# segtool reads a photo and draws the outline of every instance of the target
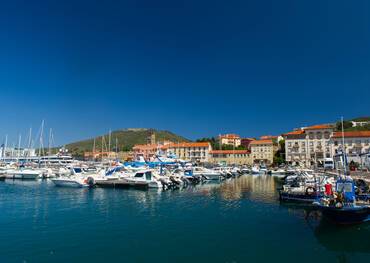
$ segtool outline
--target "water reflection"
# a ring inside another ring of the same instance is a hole
[[[237,200],[244,199],[250,199],[256,201],[268,203],[277,203],[277,198],[276,189],[279,184],[273,177],[265,175],[259,176],[242,176],[238,178],[234,179],[230,179],[219,183],[209,183],[200,185],[195,187],[194,190],[204,195],[210,196],[216,194],[217,194],[223,199],[227,201]]]
[[[324,220],[323,220],[315,227],[314,232],[315,237],[322,246],[331,251],[342,252],[353,252],[370,253],[370,243],[369,239],[370,233],[370,223],[367,223],[359,225],[345,226],[340,226],[336,225]]]

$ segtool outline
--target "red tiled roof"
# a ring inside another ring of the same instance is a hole
[[[256,140],[251,142],[250,145],[266,144],[273,144],[273,141],[271,139],[268,139],[264,140]]]
[[[333,126],[331,125],[325,124],[321,124],[319,125],[315,125],[304,128],[304,130],[309,130],[324,129],[333,129]]]
[[[283,136],[292,135],[299,135],[304,134],[304,130],[298,130],[294,131],[283,134]]]
[[[262,140],[273,139],[277,139],[278,137],[279,136],[265,135],[263,136],[261,136],[260,139]]]
[[[348,132],[344,132],[344,137],[370,137],[370,131],[346,131]],[[342,132],[334,132],[333,136],[331,137],[336,138],[342,138]]]
[[[209,154],[248,154],[251,152],[247,150],[214,150],[209,152],[211,153]]]

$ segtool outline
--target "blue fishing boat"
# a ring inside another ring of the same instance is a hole
[[[354,182],[350,177],[345,177],[337,180],[336,184],[335,191],[332,196],[322,197],[319,202],[313,203],[317,205],[323,216],[325,218],[333,222],[340,224],[353,224],[365,222],[370,220],[370,207],[368,202],[362,202],[356,201],[355,187]]]

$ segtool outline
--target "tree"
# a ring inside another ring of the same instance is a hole
[[[280,165],[284,163],[285,163],[285,140],[281,140],[280,142],[279,140],[279,148],[277,152],[275,154],[273,160],[273,164],[276,165]]]
[[[352,122],[350,121],[343,121],[343,126],[344,130],[352,128]],[[337,131],[341,131],[342,129],[342,122],[340,121],[336,123],[336,129]]]

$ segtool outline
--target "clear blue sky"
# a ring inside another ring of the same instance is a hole
[[[150,127],[170,130],[191,139],[227,132],[234,132],[246,137],[281,133],[298,126],[334,121],[343,115],[347,118],[370,115],[370,2],[341,0],[278,1],[274,0],[209,1],[158,1],[39,1],[28,1],[2,1],[0,9],[0,83],[1,91],[0,138],[7,134],[13,138],[26,133],[30,126],[37,131],[43,118],[54,130],[56,143],[60,144],[74,140],[86,138],[116,129],[128,127]]]

